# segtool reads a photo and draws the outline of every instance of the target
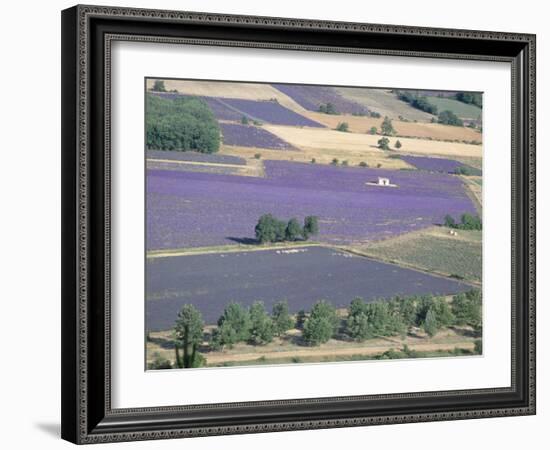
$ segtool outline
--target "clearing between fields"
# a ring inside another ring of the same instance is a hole
[[[265,129],[304,151],[308,149],[322,151],[319,156],[323,155],[327,151],[337,151],[347,155],[347,159],[359,157],[367,152],[377,151],[385,153],[381,150],[377,149],[378,141],[381,137],[377,135],[361,134],[322,129],[301,128],[275,125],[263,125]],[[408,138],[398,138],[402,145],[400,151],[415,154],[449,156],[458,155],[481,158],[482,154],[482,146],[467,144]],[[390,147],[393,147],[397,139],[391,136],[390,141]]]
[[[290,161],[306,163],[310,163],[312,159],[321,164],[330,164],[334,158],[338,159],[340,163],[347,160],[349,165],[356,166],[361,162],[366,162],[369,167],[376,167],[379,163],[381,168],[390,169],[415,169],[411,165],[400,159],[389,158],[391,153],[382,151],[381,150],[370,146],[365,146],[361,151],[351,151],[344,148],[331,148],[327,149],[311,148],[303,148],[300,150],[276,150],[261,148],[222,145],[218,154],[244,157],[249,161],[255,159],[255,155],[259,154],[261,159],[270,160]]]
[[[432,227],[364,245],[349,247],[354,251],[376,259],[401,265],[405,267],[415,268],[448,277],[450,276],[459,277],[469,282],[480,285],[482,277],[482,231],[456,230],[457,236],[449,234],[450,229],[443,227]]]
[[[393,119],[392,124],[398,137],[411,137],[438,140],[445,141],[443,140],[475,141],[482,142],[482,134],[478,131],[471,128],[453,126],[435,123],[411,122],[406,122]],[[302,114],[313,120],[321,123],[332,129],[336,128],[338,124],[344,122],[348,123],[350,132],[366,134],[373,126],[380,132],[383,118],[377,118],[348,115],[330,115],[317,112],[308,112]]]

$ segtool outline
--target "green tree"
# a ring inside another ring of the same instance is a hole
[[[401,142],[398,139],[395,144],[395,148],[398,149],[400,149],[402,146]]]
[[[173,99],[162,98],[153,94],[146,94],[146,148],[154,150],[191,151],[210,153],[218,151],[221,142],[219,125],[208,105],[202,100],[198,98],[179,96]]]
[[[298,221],[296,218],[291,218],[293,219],[290,219],[286,227],[285,232],[285,239],[288,241],[296,241],[301,238],[303,234],[303,230]]]
[[[477,331],[481,331],[482,317],[482,305],[481,290],[473,290],[466,293],[461,293],[453,296],[451,306],[455,319],[455,325],[468,325],[473,327]]]
[[[248,117],[243,115],[241,118],[241,124],[244,125],[248,125],[249,123]]]
[[[159,92],[166,92],[166,90],[164,80],[155,80],[152,89],[152,91]]]
[[[368,167],[368,164],[366,162],[362,161],[359,163],[360,168],[361,167]]]
[[[435,335],[437,333],[438,329],[438,325],[435,312],[434,311],[430,309],[427,313],[426,318],[423,325],[424,331],[431,337]]]
[[[332,165],[337,165],[339,161],[337,158],[333,158],[331,162]]]
[[[204,325],[201,314],[193,305],[185,304],[178,314],[175,327],[175,334],[176,348],[183,348],[183,360],[177,361],[178,365],[185,368],[198,367],[199,362],[197,350],[198,345],[203,341],[203,329]]]
[[[369,129],[369,134],[374,135],[378,134],[377,133],[377,127],[373,126]]]
[[[286,223],[279,220],[270,214],[263,214],[260,218],[255,228],[255,235],[257,240],[261,243],[272,242],[277,242],[285,240]]]
[[[378,140],[378,148],[382,149],[383,150],[390,150],[389,145],[389,139],[385,137],[384,137]]]
[[[252,325],[249,311],[239,304],[232,302],[226,306],[222,315],[218,321],[218,327],[213,339],[217,347],[226,345],[231,346],[237,342],[248,341],[250,338],[251,329]]]
[[[381,133],[385,136],[392,136],[396,133],[393,127],[391,119],[387,116],[386,115],[381,125]]]
[[[315,303],[309,315],[304,324],[303,333],[304,340],[310,345],[318,345],[327,341],[338,331],[340,320],[336,313],[335,307],[326,301],[322,300]]]
[[[348,132],[349,130],[349,124],[346,122],[339,122],[336,128],[336,131],[344,132]]]
[[[250,308],[249,312],[251,324],[249,341],[256,345],[263,345],[272,341],[275,333],[275,326],[265,309],[263,302],[254,302]]]
[[[285,301],[279,301],[274,304],[272,310],[272,319],[275,326],[275,333],[280,336],[293,327],[294,323],[289,313],[288,301],[284,300]]]
[[[317,235],[319,232],[318,217],[316,216],[306,216],[304,219],[304,225],[302,231],[303,238],[306,240],[310,238],[309,237],[313,235]]]

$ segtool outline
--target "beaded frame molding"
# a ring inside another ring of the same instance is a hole
[[[526,34],[230,15],[78,5],[62,12],[62,437],[77,444],[356,426],[535,414],[535,35]],[[115,41],[127,41],[294,50],[509,62],[512,74],[512,174],[512,360],[511,387],[502,388],[306,399],[127,409],[111,408],[110,301],[110,179],[110,106],[111,44]]]

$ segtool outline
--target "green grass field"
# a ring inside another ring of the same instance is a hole
[[[432,96],[428,98],[429,103],[433,104],[437,106],[439,112],[446,110],[450,110],[451,111],[461,118],[473,119],[477,119],[481,115],[482,109],[474,105],[464,103],[454,99],[437,97]]]
[[[480,283],[482,276],[482,232],[459,230],[457,236],[448,235],[448,229],[442,228],[434,228],[370,244],[359,249],[362,253],[379,259],[388,260],[436,273],[457,276],[469,281]]]

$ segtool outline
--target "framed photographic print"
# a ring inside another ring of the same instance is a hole
[[[75,444],[535,414],[535,35],[88,6],[76,6],[62,12],[63,149],[62,436]]]

